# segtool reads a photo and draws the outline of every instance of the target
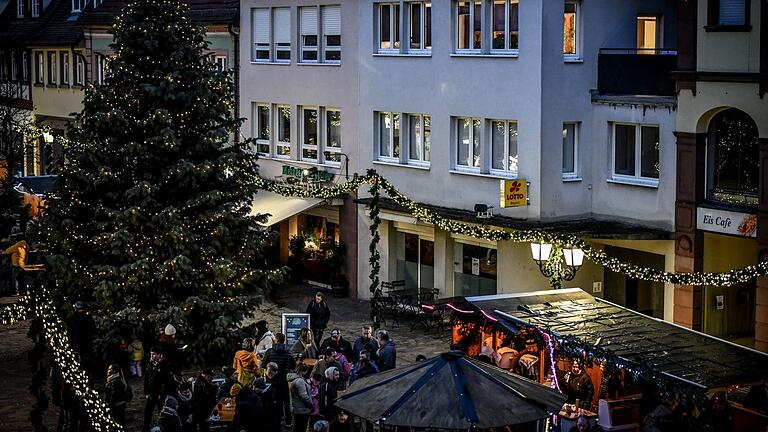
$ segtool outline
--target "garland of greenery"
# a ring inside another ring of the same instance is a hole
[[[369,192],[372,197],[369,207],[369,211],[371,240],[369,247],[370,256],[369,261],[371,267],[369,277],[371,282],[369,288],[372,295],[371,306],[371,317],[373,324],[374,330],[378,329],[380,325],[381,312],[380,305],[381,291],[379,275],[380,271],[380,254],[378,247],[380,240],[380,235],[379,228],[381,221],[379,214],[380,210],[379,205],[380,198],[379,185],[379,178],[373,170],[369,170],[366,177],[370,177],[370,183]]]

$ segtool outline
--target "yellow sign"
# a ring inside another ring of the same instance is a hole
[[[525,179],[516,179],[514,180],[500,180],[500,207],[504,208],[524,206],[528,205],[527,198],[527,183]]]

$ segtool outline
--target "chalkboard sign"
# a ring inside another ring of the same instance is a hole
[[[282,331],[286,336],[286,344],[289,351],[293,345],[299,338],[301,329],[304,328],[310,328],[310,318],[309,314],[303,313],[287,313],[282,315]]]

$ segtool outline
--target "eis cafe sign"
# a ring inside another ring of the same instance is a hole
[[[527,188],[527,181],[524,179],[516,179],[514,180],[500,180],[500,207],[504,208],[524,206],[528,205]]]
[[[750,214],[699,207],[697,209],[697,228],[701,230],[745,237],[750,237],[755,238],[757,229],[757,216],[754,214]]]

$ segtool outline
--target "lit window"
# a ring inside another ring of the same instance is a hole
[[[579,47],[581,35],[580,36],[579,13],[579,3],[572,1],[566,1],[564,4],[564,17],[563,40],[563,53],[565,57],[578,58],[580,54]]]
[[[509,51],[518,49],[518,37],[519,33],[518,24],[518,9],[519,4],[518,0],[494,0],[492,13],[493,19],[492,43],[491,51]]]
[[[379,112],[378,117],[379,138],[378,142],[379,160],[399,161],[400,155],[400,116],[398,113],[386,112]]]
[[[400,47],[400,36],[399,32],[400,12],[400,7],[398,3],[382,3],[378,5],[379,11],[379,51],[399,51]]]
[[[517,123],[513,121],[502,121],[494,120],[490,122],[491,132],[491,147],[492,163],[491,170],[517,173],[518,169],[518,136]]]
[[[302,125],[302,150],[301,159],[305,161],[314,162],[319,162],[318,155],[318,108],[313,108],[303,107],[301,111]]]
[[[636,34],[638,54],[654,54],[657,48],[659,48],[658,17],[654,16],[638,16],[636,26],[637,30]]]
[[[289,158],[291,154],[291,110],[290,106],[284,105],[279,105],[276,110],[277,114],[277,133],[276,152],[275,156],[278,157]]]
[[[417,114],[412,114],[408,116],[409,125],[408,144],[409,153],[408,158],[409,162],[430,162],[431,138],[431,118],[429,115]]]
[[[650,179],[658,183],[659,173],[659,151],[660,147],[658,126],[652,126],[615,123],[613,129],[614,156],[613,171],[614,178],[627,178]]]
[[[266,104],[254,104],[253,123],[253,135],[256,141],[256,148],[258,153],[268,156],[270,155],[270,138],[271,134],[270,119],[270,107]]]
[[[457,154],[456,165],[471,168],[480,168],[481,128],[481,120],[478,118],[456,118],[457,140]]]
[[[562,171],[563,177],[574,177],[577,175],[578,165],[578,123],[564,123],[562,132],[563,142]]]

